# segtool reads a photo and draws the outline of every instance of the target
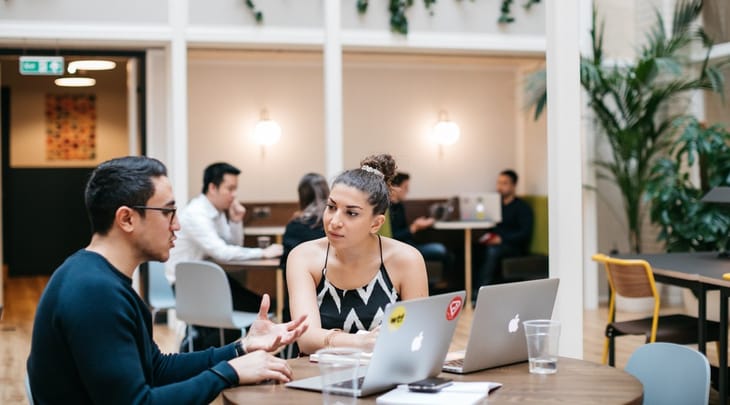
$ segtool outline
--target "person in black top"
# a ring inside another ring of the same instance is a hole
[[[322,175],[315,173],[307,173],[301,179],[298,186],[299,210],[294,214],[294,218],[286,225],[285,231],[283,237],[283,252],[280,262],[280,267],[285,273],[288,256],[292,249],[301,243],[307,241],[320,238],[325,236],[322,220],[329,193],[329,187],[326,180]]]
[[[410,177],[408,173],[402,172],[397,172],[392,181],[389,213],[390,217],[392,234],[393,238],[409,244],[415,247],[422,255],[425,261],[439,261],[442,265],[442,270],[443,274],[450,274],[452,260],[451,255],[443,244],[437,242],[421,243],[415,243],[414,234],[422,230],[432,227],[436,219],[427,217],[419,217],[409,224],[407,219],[404,202],[409,192]]]
[[[529,205],[515,195],[518,176],[515,171],[507,169],[501,172],[498,177],[497,184],[497,190],[502,198],[502,221],[494,228],[489,231],[480,239],[480,243],[486,245],[485,260],[476,274],[474,298],[480,286],[498,282],[501,276],[501,262],[503,258],[527,255],[533,228],[533,212]]]
[[[132,287],[132,274],[143,261],[166,261],[180,225],[176,217],[174,194],[164,165],[157,160],[145,157],[125,157],[104,162],[94,170],[86,186],[85,201],[93,232],[90,244],[69,257],[53,274],[42,295],[35,316],[27,371],[34,404],[209,404],[224,388],[269,380],[286,382],[292,379],[291,370],[285,361],[271,355],[282,346],[295,340],[307,330],[306,315],[286,324],[275,324],[268,320],[269,296],[264,295],[258,316],[243,339],[222,347],[186,354],[163,354],[153,340],[151,312]]]

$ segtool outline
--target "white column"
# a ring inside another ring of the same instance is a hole
[[[129,155],[140,155],[139,138],[139,102],[137,90],[139,86],[138,79],[138,70],[139,60],[136,58],[131,58],[127,63],[126,67],[127,71],[127,115]]]
[[[340,0],[325,0],[324,5],[325,34],[324,43],[324,54],[325,140],[325,156],[326,160],[325,175],[328,179],[332,179],[343,170],[344,165],[343,150],[343,142],[342,93],[342,53],[340,19]]]
[[[172,39],[167,49],[169,82],[168,87],[168,126],[169,132],[167,138],[168,174],[170,178],[178,205],[182,207],[188,200],[188,168],[187,97],[187,45],[185,37],[185,29],[188,17],[188,0],[169,0],[169,8],[170,22],[172,29]]]
[[[5,272],[2,266],[0,266],[0,313],[3,313],[2,309],[4,306],[4,282]],[[4,256],[3,247],[4,243],[1,230],[3,230],[3,219],[1,214],[0,216],[0,263],[4,263]],[[0,213],[3,212],[2,198],[0,198]],[[0,88],[2,85],[2,69],[0,69]],[[2,178],[0,175],[0,190],[2,190]],[[0,115],[0,125],[3,125],[2,120]],[[0,159],[0,164],[3,164],[2,160]],[[0,152],[2,151],[0,145]],[[2,153],[0,153],[1,158]],[[0,108],[2,107],[0,104]]]
[[[597,264],[591,260],[591,256],[598,251],[597,199],[595,157],[595,140],[596,134],[593,124],[591,114],[586,102],[581,102],[581,127],[583,135],[583,184],[587,186],[582,189],[583,201],[583,264],[584,274],[583,287],[584,309],[598,309],[599,297],[599,279],[600,275]],[[580,17],[580,50],[583,55],[590,55],[592,51],[592,45],[590,35],[590,30],[592,26],[592,18],[593,0],[585,0],[581,2]]]
[[[514,75],[515,91],[515,164],[513,169],[521,176],[522,180],[518,181],[516,191],[518,195],[522,195],[526,194],[527,173],[525,161],[526,147],[525,121],[532,113],[524,108],[525,102],[525,88],[524,84],[527,76],[525,69],[517,69]]]
[[[549,246],[550,276],[561,278],[556,307],[556,317],[563,323],[560,344],[560,355],[582,359],[583,353],[583,263],[582,259],[583,245],[582,221],[576,219],[576,213],[582,213],[582,172],[583,164],[580,131],[580,108],[579,55],[579,0],[548,0],[546,4],[547,61],[548,118],[548,160]]]
[[[170,93],[168,89],[169,82],[168,77],[169,67],[168,52],[159,48],[146,51],[146,88],[146,152],[147,156],[156,158],[167,164],[170,160],[168,156],[168,138],[169,134],[168,125],[168,110],[169,106],[168,97]]]

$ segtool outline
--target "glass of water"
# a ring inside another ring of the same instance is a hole
[[[560,334],[560,322],[553,320],[530,320],[523,323],[527,344],[530,373],[543,374],[551,374],[557,372],[558,350],[558,346]]]

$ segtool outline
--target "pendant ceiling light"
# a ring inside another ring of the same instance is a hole
[[[77,60],[69,63],[67,69],[69,73],[73,74],[78,70],[82,70],[86,71],[91,70],[111,70],[116,67],[116,63],[112,61],[106,60]]]

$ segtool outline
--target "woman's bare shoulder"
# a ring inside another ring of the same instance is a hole
[[[383,254],[384,260],[400,264],[412,264],[422,262],[423,259],[420,253],[417,249],[410,245],[392,238],[381,237],[383,248]]]

